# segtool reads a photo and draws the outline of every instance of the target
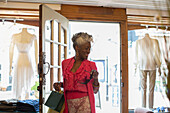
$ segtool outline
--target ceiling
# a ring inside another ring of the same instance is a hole
[[[57,4],[64,4],[77,5],[96,6],[106,7],[119,8],[124,8],[128,9],[126,11],[127,15],[128,25],[136,25],[140,26],[144,24],[157,25],[162,25],[169,26],[170,29],[170,17],[168,13],[168,7],[170,13],[170,0],[0,0],[0,18],[4,18],[4,17],[8,18],[13,16],[15,18],[17,15],[19,19],[20,18],[23,18],[24,20],[29,19],[29,20],[34,18],[38,19],[39,15],[38,9],[33,11],[18,11],[20,10],[14,11],[8,10],[8,11],[3,9],[2,7],[4,4],[4,6],[10,3],[25,3],[29,4],[33,3],[42,4],[40,3]]]
[[[144,9],[158,9],[158,8],[162,10],[167,10],[167,1],[170,1],[168,0],[0,0],[0,1],[7,2],[23,2],[40,3],[46,3],[61,4],[65,4],[80,5],[101,6],[107,7],[122,8],[127,8]]]

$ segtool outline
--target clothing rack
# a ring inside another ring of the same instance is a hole
[[[3,23],[3,25],[5,21],[13,21],[15,25],[16,21],[24,21],[24,19],[11,18],[0,18],[0,19]]]
[[[140,26],[145,26],[148,31],[149,26],[150,27],[154,27],[158,30],[160,28],[165,28],[165,31],[167,31],[170,26],[168,25],[154,25],[144,24],[140,24]]]

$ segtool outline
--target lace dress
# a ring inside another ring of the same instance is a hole
[[[34,72],[33,70],[32,61],[29,52],[30,48],[31,49],[34,39],[36,39],[35,35],[32,35],[32,37],[28,37],[24,38],[19,35],[14,35],[12,39],[13,46],[15,45],[18,51],[18,55],[16,59],[16,61],[14,61],[15,65],[14,66],[13,85],[12,87],[14,96],[18,99],[23,98],[29,98],[29,95],[33,81]],[[24,96],[26,97],[21,97]]]

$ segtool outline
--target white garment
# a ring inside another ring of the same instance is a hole
[[[23,97],[21,96],[27,96],[22,99],[29,98],[30,93],[32,84],[33,84],[33,79],[34,73],[33,69],[32,62],[31,58],[29,54],[29,50],[31,49],[32,44],[36,38],[36,36],[31,34],[25,34],[19,33],[21,34],[15,34],[13,35],[11,44],[10,49],[10,69],[11,67],[11,62],[13,55],[14,46],[16,45],[18,52],[17,60],[13,62],[15,62],[14,69],[13,82],[13,86],[12,86],[14,97],[16,97],[16,99],[19,99]],[[25,37],[23,36],[25,35]]]
[[[161,66],[161,55],[158,40],[154,39],[151,39],[149,36],[149,34],[145,34],[145,37],[142,39],[137,40],[136,44],[135,59],[136,59],[135,62],[136,68],[138,64],[139,65],[141,81],[142,95],[142,107],[146,107],[146,102],[147,80],[147,72],[149,75],[149,107],[152,108],[153,106],[154,89],[155,85],[156,72],[156,68]],[[140,113],[144,113],[144,110],[143,112]]]
[[[135,59],[136,57],[135,64],[138,65],[139,65],[140,70],[156,70],[156,67],[160,67],[161,63],[161,56],[158,40],[150,38],[149,35],[145,35],[145,37],[136,41],[135,56],[136,54]]]

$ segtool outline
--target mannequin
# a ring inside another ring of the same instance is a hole
[[[146,100],[147,82],[147,73],[149,76],[149,108],[153,108],[154,91],[156,75],[156,68],[157,70],[157,67],[160,74],[161,59],[161,55],[158,40],[150,38],[149,34],[147,33],[146,33],[144,38],[140,39],[136,41],[135,56],[136,54],[135,66],[139,65],[139,68],[141,80],[142,100],[142,107],[146,107]],[[136,68],[135,69],[136,71]]]
[[[38,56],[37,41],[36,36],[27,32],[27,28],[23,28],[21,32],[22,33],[15,34],[12,36],[12,40],[11,41],[9,53],[10,61],[10,70],[9,75],[11,75],[12,69],[12,64],[14,51],[14,47],[16,46],[18,51],[18,56],[16,61],[14,61],[15,63],[14,67],[13,84],[12,88],[13,90],[14,98],[19,99],[29,99],[30,91],[31,91],[31,87],[33,79],[34,73],[32,65],[31,58],[29,54],[29,51],[32,45],[32,43],[34,43],[35,53],[35,59],[36,65],[37,67],[38,60]]]

